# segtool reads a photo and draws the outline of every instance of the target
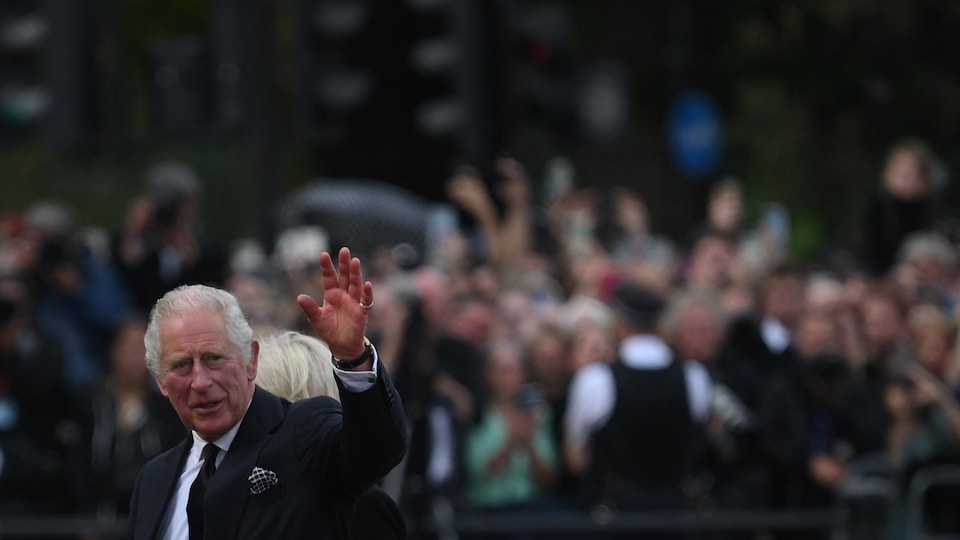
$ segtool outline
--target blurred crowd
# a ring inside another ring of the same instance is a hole
[[[465,168],[448,181],[448,205],[458,211],[461,225],[432,232],[422,249],[388,244],[359,255],[376,289],[369,334],[403,398],[412,438],[406,460],[384,483],[406,514],[413,537],[448,523],[452,510],[488,513],[653,510],[776,509],[830,507],[850,485],[865,478],[882,478],[901,496],[918,470],[960,460],[960,350],[956,346],[960,281],[953,221],[939,202],[937,159],[922,141],[907,140],[892,147],[862,219],[859,243],[831,260],[799,260],[791,253],[786,209],[772,200],[759,219],[749,220],[743,188],[734,178],[715,182],[701,221],[685,238],[670,238],[651,229],[646,199],[634,185],[603,189],[579,186],[570,174],[535,183],[517,160],[499,158],[493,183]],[[282,232],[270,249],[251,240],[223,246],[203,234],[202,179],[186,164],[165,161],[144,173],[143,194],[129,203],[124,225],[115,231],[77,222],[65,201],[41,200],[0,221],[0,513],[123,516],[139,465],[184,437],[183,427],[145,370],[143,344],[146,317],[155,299],[179,283],[204,283],[224,287],[237,297],[259,335],[306,328],[294,299],[299,292],[320,296],[315,254],[327,247],[322,224]],[[958,532],[960,490],[940,490],[926,517],[937,531]],[[888,515],[891,532],[902,528],[902,496]]]

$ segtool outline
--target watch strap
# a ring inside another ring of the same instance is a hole
[[[335,365],[338,369],[345,370],[351,370],[362,364],[373,357],[373,347],[368,338],[364,335],[364,351],[356,358],[349,360],[340,359],[336,357],[332,357]]]

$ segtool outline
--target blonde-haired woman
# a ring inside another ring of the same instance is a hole
[[[328,396],[339,400],[339,391],[333,373],[329,348],[319,339],[293,331],[281,331],[259,339],[260,347],[259,367],[256,382],[261,387],[292,402],[316,396]]]
[[[340,394],[334,374],[330,350],[322,340],[293,331],[282,331],[258,339],[260,344],[259,363],[256,381],[258,386],[276,395],[292,402],[313,397],[326,396],[339,400]],[[351,537],[357,540],[376,539],[406,539],[406,527],[404,519],[395,502],[382,490],[374,486],[365,491],[356,502],[354,515],[351,521]]]

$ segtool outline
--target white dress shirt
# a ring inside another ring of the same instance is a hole
[[[791,336],[789,331],[779,320],[769,317],[765,317],[761,322],[760,330],[762,339],[771,352],[775,354],[780,354],[790,346],[791,342]]]
[[[352,392],[362,392],[371,388],[376,381],[378,365],[378,355],[374,347],[374,357],[371,371],[348,371],[337,368],[335,362],[333,365],[335,374],[341,381],[346,389]]]
[[[189,535],[186,508],[191,487],[202,467],[203,463],[200,459],[203,448],[208,443],[195,432],[192,432],[193,443],[184,468],[178,480],[174,496],[161,528],[161,538],[165,540],[187,540]],[[230,431],[218,440],[213,442],[220,450],[217,455],[218,468],[236,435],[242,422],[242,418]]]

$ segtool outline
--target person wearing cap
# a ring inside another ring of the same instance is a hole
[[[565,456],[572,471],[584,475],[590,505],[603,505],[620,510],[680,510],[684,505],[681,485],[691,468],[691,450],[708,412],[709,376],[701,364],[678,361],[670,349],[654,332],[665,301],[656,293],[638,284],[622,283],[613,290],[611,303],[617,315],[616,325],[619,342],[617,359],[611,364],[595,362],[581,368],[573,378],[565,421]]]

